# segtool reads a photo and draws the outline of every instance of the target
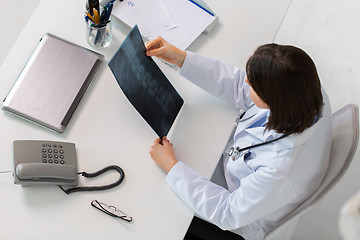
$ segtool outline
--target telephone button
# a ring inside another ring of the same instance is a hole
[[[47,159],[43,159],[43,163],[47,163]]]
[[[63,164],[66,162],[64,160],[60,160],[60,163]]]
[[[51,159],[49,159],[49,163],[53,163],[53,160]]]

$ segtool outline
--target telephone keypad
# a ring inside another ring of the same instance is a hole
[[[42,155],[43,163],[48,163],[53,164],[51,163],[60,164],[65,164],[64,157],[64,152],[63,147],[62,145],[50,144],[42,144]],[[62,159],[59,162],[58,158]]]

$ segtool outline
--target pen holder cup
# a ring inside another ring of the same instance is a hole
[[[87,22],[86,23],[86,36],[88,44],[93,47],[96,48],[100,49],[108,47],[111,44],[112,40],[112,26],[111,21],[106,22],[108,23],[99,24],[95,24],[90,21],[89,21]]]

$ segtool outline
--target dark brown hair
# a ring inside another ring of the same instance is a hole
[[[267,44],[259,47],[249,59],[246,65],[246,69],[248,80],[251,86],[257,94],[270,108],[270,115],[267,129],[273,129],[277,132],[287,134],[300,133],[312,125],[316,116],[319,112],[323,102],[320,82],[315,65],[311,58],[302,50],[293,46],[287,46],[275,44]]]

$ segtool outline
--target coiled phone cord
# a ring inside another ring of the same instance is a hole
[[[120,175],[119,179],[115,182],[107,185],[99,186],[92,186],[76,187],[70,188],[65,190],[62,186],[58,186],[67,194],[68,194],[81,191],[98,191],[107,190],[115,187],[119,185],[124,180],[125,174],[123,170],[119,166],[115,165],[110,165],[98,171],[93,173],[80,172],[77,174],[81,174],[84,177],[89,178],[93,178],[98,176],[110,170],[116,170]]]

